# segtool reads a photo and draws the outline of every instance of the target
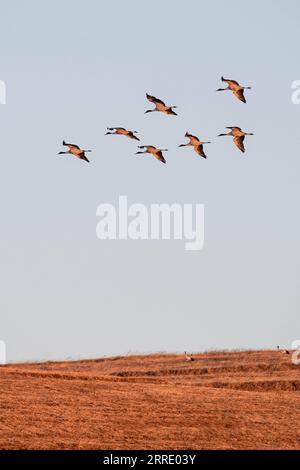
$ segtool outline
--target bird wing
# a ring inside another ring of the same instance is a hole
[[[195,145],[194,149],[197,154],[206,159],[207,157],[204,152],[203,149],[203,144],[200,144],[196,146]]]
[[[165,106],[165,103],[161,100],[157,98],[146,93],[146,96],[149,101],[154,103],[156,104],[160,104],[164,106]]]
[[[244,142],[245,136],[237,136],[233,138],[235,145],[243,152],[245,152]]]
[[[226,79],[222,77],[222,81],[227,83],[231,88],[231,86],[234,87],[238,87],[240,86],[238,82],[234,80],[230,79]]]
[[[82,153],[79,155],[78,154],[79,159],[81,159],[87,162],[90,162],[86,156],[85,156],[84,152]]]
[[[128,131],[130,132],[127,134],[128,137],[135,140],[140,141],[140,140],[137,136],[136,137],[132,131]]]
[[[241,128],[237,126],[228,126],[225,128],[233,130],[235,129],[239,131],[241,131]]]
[[[80,150],[80,147],[78,145],[74,144],[67,143],[64,141],[63,140],[63,145],[66,146],[68,146],[70,149],[73,148]]]
[[[193,145],[198,145],[200,142],[198,137],[190,134],[188,137],[190,139],[190,143]]]
[[[167,109],[166,113],[170,115],[174,115],[177,116],[177,114],[171,107]]]
[[[185,135],[185,137],[189,138],[190,140],[193,139],[197,141],[199,141],[198,137],[193,135],[188,132],[186,132]]]
[[[166,161],[163,155],[161,150],[159,150],[155,155],[157,159],[163,163],[166,163]]]
[[[234,90],[233,92],[236,97],[243,102],[246,103],[246,100],[244,96],[244,90],[242,89],[237,89],[239,90]]]

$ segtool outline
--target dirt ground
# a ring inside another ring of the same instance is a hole
[[[194,355],[195,361],[187,361],[183,355],[158,354],[146,356],[129,356],[67,362],[52,362],[4,365],[0,367],[1,392],[0,399],[0,449],[222,449],[300,449],[300,367],[292,364],[290,355],[283,355],[276,351],[248,351],[244,352],[213,352]]]

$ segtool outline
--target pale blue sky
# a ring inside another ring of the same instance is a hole
[[[7,105],[0,105],[1,189],[1,320],[0,339],[7,342],[8,361],[88,357],[125,353],[129,351],[197,351],[209,348],[269,348],[278,344],[287,346],[300,337],[299,240],[300,106],[291,104],[291,82],[299,78],[299,36],[300,4],[297,0],[256,2],[244,1],[113,1],[1,1],[0,79],[7,84]],[[100,242],[96,237],[96,208],[102,202],[116,202],[119,195],[127,195],[130,202],[205,203],[205,249],[200,252],[186,252],[182,241]],[[136,143],[120,137],[104,136],[106,127],[119,125],[140,131],[144,143],[169,148],[165,167],[153,159],[135,157]],[[216,93],[222,74],[254,88],[246,93],[249,102],[245,105],[226,93]],[[199,158],[189,149],[177,149],[187,130],[213,142],[207,147],[208,161]],[[244,157],[227,138],[217,139],[217,135],[230,125],[238,125],[256,135],[247,139]],[[90,165],[73,158],[57,156],[63,138],[93,150]],[[145,99],[146,91],[178,106],[178,117],[143,113],[150,105]]]

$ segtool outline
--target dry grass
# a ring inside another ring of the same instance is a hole
[[[215,352],[195,355],[195,362],[186,362],[182,355],[165,355],[133,356],[69,362],[10,365],[0,367],[1,386],[0,449],[300,449],[300,366],[293,366],[289,357],[273,351],[249,351],[245,352]]]

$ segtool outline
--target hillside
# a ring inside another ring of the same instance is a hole
[[[255,449],[300,449],[300,366],[293,365],[289,356],[282,355],[276,351],[248,351],[244,352],[214,352],[194,355],[195,361],[187,362],[183,356],[159,354],[146,356],[129,356],[67,362],[55,362],[19,364],[0,366],[1,390],[0,449]]]

